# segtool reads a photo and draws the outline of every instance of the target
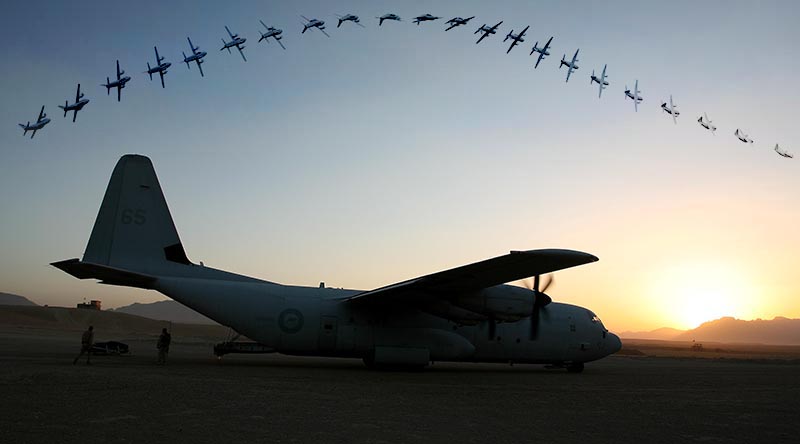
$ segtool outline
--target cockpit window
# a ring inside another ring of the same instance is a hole
[[[604,324],[603,326],[602,322],[598,316],[592,312],[587,310],[587,313],[592,323],[594,323],[598,324],[604,329],[605,329]]]

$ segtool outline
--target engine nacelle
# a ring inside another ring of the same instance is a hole
[[[456,299],[451,300],[452,305],[502,321],[515,321],[530,316],[533,310],[534,294],[531,290],[519,287],[507,285],[501,285],[484,289],[477,292],[465,294]]]

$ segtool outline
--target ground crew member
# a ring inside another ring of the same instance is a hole
[[[168,332],[166,328],[163,328],[160,336],[157,343],[158,355],[158,364],[165,364],[171,340],[171,336]]]
[[[87,357],[86,365],[90,365],[91,349],[93,345],[93,326],[89,326],[87,330],[83,333],[81,341],[81,350],[78,356],[73,360],[73,365],[77,364],[78,360],[86,353]]]

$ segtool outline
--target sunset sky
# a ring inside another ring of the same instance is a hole
[[[552,299],[591,308],[613,331],[694,327],[722,315],[745,319],[800,316],[800,138],[797,131],[800,2],[792,1],[606,1],[316,1],[169,2],[145,1],[114,8],[106,1],[7,2],[0,15],[2,100],[0,104],[0,291],[23,295],[40,304],[71,305],[84,299],[101,299],[105,308],[164,299],[159,293],[81,282],[47,264],[82,255],[113,166],[123,153],[151,156],[189,258],[210,266],[288,284],[369,289],[521,249],[570,248],[598,255],[600,262],[557,273]],[[113,75],[116,58],[132,78],[119,103],[99,85]],[[204,78],[180,63],[188,36],[207,53]],[[219,49],[226,25],[246,38],[247,61]],[[154,63],[153,44],[172,64],[164,88],[141,72]],[[73,99],[77,82],[91,101],[73,123],[56,106]],[[259,18],[284,30],[286,49],[258,41]],[[16,124],[34,120],[42,104],[53,121],[32,140]],[[557,62],[580,46],[579,69],[567,84]],[[553,35],[552,54],[534,71],[530,48]],[[600,100],[588,76],[608,63],[610,85]],[[327,20],[330,37],[302,30],[299,14]],[[637,114],[622,92],[638,78],[644,100]],[[506,56],[505,33],[529,26],[525,41]],[[671,93],[682,114],[677,125],[658,107]],[[498,33],[475,46],[477,27],[502,21]],[[366,29],[346,24],[336,30],[336,14],[359,14]],[[475,15],[468,26],[444,32],[445,19]],[[719,128],[715,136],[699,126],[696,120],[705,111]],[[378,27],[375,17],[393,11],[405,19]],[[411,17],[429,12],[443,19],[414,26]],[[755,139],[753,146],[741,143],[732,134],[738,127]],[[772,149],[777,142],[798,157],[783,160]]]

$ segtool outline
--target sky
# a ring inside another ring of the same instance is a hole
[[[776,144],[800,156],[797,126],[800,3],[793,1],[606,1],[339,1],[143,2],[111,9],[106,1],[7,1],[0,16],[0,45],[5,61],[0,67],[0,147],[0,291],[23,295],[41,304],[70,306],[85,299],[101,299],[105,308],[166,299],[156,292],[104,286],[77,280],[47,264],[82,255],[114,164],[123,153],[144,154],[152,158],[187,254],[194,262],[286,284],[369,289],[522,249],[570,248],[598,255],[600,262],[556,273],[553,300],[592,308],[612,331],[693,327],[724,315],[742,318],[800,317],[800,159],[782,159],[771,150]],[[117,61],[133,79],[123,91],[121,104],[101,86]],[[180,63],[188,38],[208,52],[203,76]],[[153,45],[171,63],[164,89],[142,72],[154,62]],[[55,106],[74,99],[77,82],[91,101],[73,123]],[[226,25],[246,38],[246,63],[234,52],[220,51]],[[43,103],[52,122],[31,141],[16,124],[34,120]],[[258,43],[259,19],[283,29],[286,52],[273,43]],[[530,48],[554,35],[550,56],[534,71]],[[567,84],[557,62],[580,47],[578,69]],[[326,20],[330,39],[317,32],[303,33],[299,14]],[[610,85],[600,100],[588,75],[607,64]],[[637,114],[622,92],[637,79],[644,99]],[[525,41],[507,55],[504,34],[529,26]],[[658,106],[672,94],[681,114],[677,126]],[[497,34],[476,45],[478,26],[504,21]],[[336,14],[357,13],[366,29],[346,24],[336,30]],[[468,26],[444,32],[444,19],[474,16]],[[713,136],[695,121],[705,111],[719,129]],[[377,26],[376,16],[395,12],[405,20]],[[415,26],[410,18],[427,12],[444,18]],[[738,127],[755,139],[753,146],[741,143],[732,134]]]

